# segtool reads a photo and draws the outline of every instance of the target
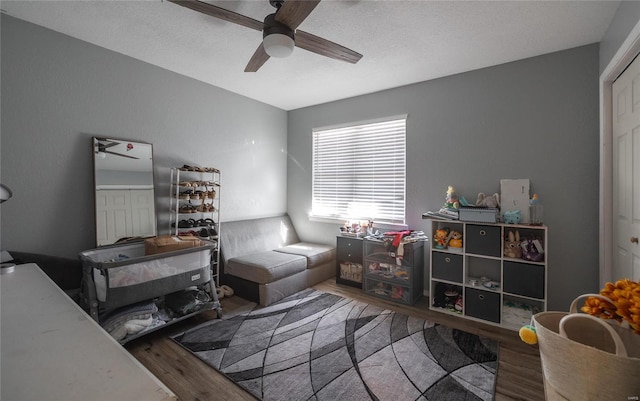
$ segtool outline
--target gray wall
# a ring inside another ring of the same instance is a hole
[[[308,239],[334,243],[338,224],[314,223],[306,218],[311,205],[311,130],[318,127],[407,113],[407,220],[411,229],[431,230],[427,221],[421,218],[422,212],[441,207],[448,185],[453,185],[461,195],[474,200],[479,192],[492,193],[500,191],[500,178],[530,178],[533,192],[539,193],[545,207],[545,222],[549,227],[549,308],[565,311],[575,295],[598,290],[598,162],[599,158],[598,107],[598,44],[586,46],[345,100],[289,112],[288,149],[290,160],[288,167],[288,210],[301,236]]]
[[[122,55],[2,14],[1,19],[1,142],[0,181],[13,189],[14,197],[1,206],[1,238],[0,249],[42,253],[76,258],[78,252],[96,247],[93,189],[92,136],[111,137],[152,143],[154,147],[156,202],[161,230],[167,231],[169,168],[186,164],[217,167],[222,171],[221,221],[272,215],[286,212],[286,170],[287,112]]]

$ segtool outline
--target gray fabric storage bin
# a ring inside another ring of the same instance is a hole
[[[502,251],[501,226],[494,226],[466,224],[465,243],[465,252],[468,254],[475,254],[488,256],[501,257]]]
[[[544,266],[530,264],[526,263],[510,262],[505,261],[503,268],[503,291],[514,294],[540,299],[544,299]]]
[[[496,323],[500,323],[500,294],[495,292],[488,291],[469,288],[465,288],[464,305],[465,315],[474,317],[485,320],[491,321]]]
[[[463,283],[463,255],[452,254],[441,252],[432,252],[432,276],[435,278],[459,283]]]

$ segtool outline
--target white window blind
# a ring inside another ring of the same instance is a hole
[[[406,116],[389,120],[330,129],[313,129],[313,152],[312,215],[317,217],[341,219],[372,219],[377,222],[405,224],[406,132]]]

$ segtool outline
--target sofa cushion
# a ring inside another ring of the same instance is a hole
[[[300,242],[295,229],[288,215],[272,217],[226,222],[222,223],[222,228],[223,232],[220,236],[220,242],[223,260],[225,263],[229,260],[243,255],[247,255],[274,249]]]
[[[256,253],[239,256],[228,260],[225,266],[225,274],[229,274],[254,282],[261,284],[266,284],[305,270],[307,265],[307,259],[303,256],[271,251],[265,251]]]
[[[304,242],[300,242],[295,244],[276,249],[275,251],[283,253],[298,255],[303,256],[307,258],[307,267],[312,268],[329,262],[334,263],[335,261],[335,247],[322,244]]]

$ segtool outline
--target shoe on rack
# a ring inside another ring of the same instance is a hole
[[[187,220],[183,219],[178,222],[178,228],[189,228],[193,227],[193,226],[190,220]]]
[[[189,204],[184,205],[179,208],[179,213],[187,214],[190,213],[195,213],[196,211],[196,207],[193,205],[189,203]]]
[[[179,198],[183,200],[190,200],[191,196],[193,192],[192,190],[187,190],[180,192]]]

